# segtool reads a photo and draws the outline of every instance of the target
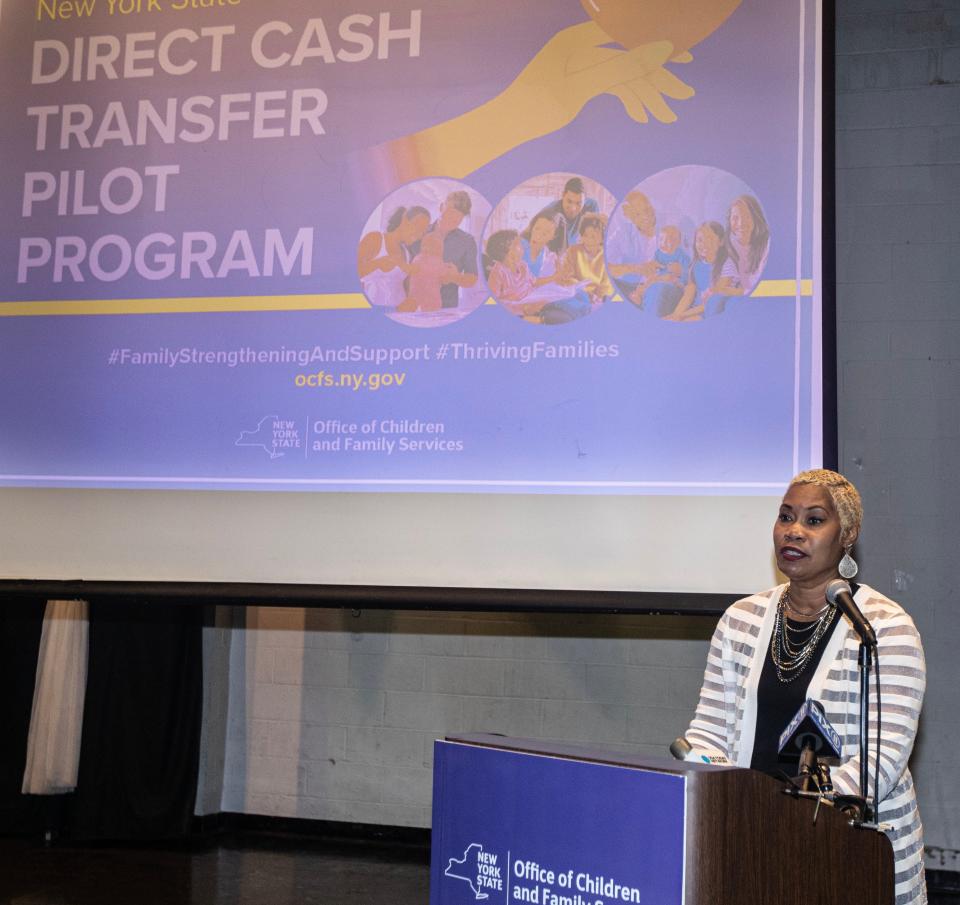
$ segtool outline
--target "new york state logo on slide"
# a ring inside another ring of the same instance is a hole
[[[465,850],[462,858],[450,858],[443,875],[467,883],[476,902],[488,899],[491,892],[503,892],[503,869],[499,855],[484,850],[482,844],[472,842]]]
[[[283,418],[277,415],[263,416],[252,430],[242,430],[234,445],[238,447],[252,447],[260,449],[272,459],[282,458],[287,452],[294,452],[302,448],[301,431],[294,420]]]

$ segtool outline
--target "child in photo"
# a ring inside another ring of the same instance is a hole
[[[615,290],[607,271],[604,255],[603,244],[606,226],[606,219],[599,213],[583,216],[579,231],[579,242],[568,249],[564,257],[560,277],[567,283],[587,282],[583,290],[588,295],[590,304],[599,304],[612,296]]]
[[[658,238],[658,247],[654,257],[657,264],[657,269],[655,279],[676,284],[686,283],[688,270],[690,265],[690,258],[682,247],[682,239],[680,230],[677,226],[669,225],[661,229]]]
[[[571,297],[547,304],[540,311],[540,322],[547,324],[560,324],[569,322],[589,314],[595,307],[614,295],[614,288],[606,267],[603,245],[607,219],[601,214],[589,214],[582,218],[579,229],[579,241],[568,248],[562,260],[557,280],[558,284],[569,287],[572,293]]]
[[[735,269],[725,254],[725,231],[723,226],[715,221],[705,221],[696,231],[694,245],[694,256],[689,278],[676,309],[665,319],[677,321],[695,321],[723,313],[729,295],[724,290],[725,280]]]
[[[679,288],[686,284],[690,265],[690,258],[682,246],[682,233],[676,225],[667,225],[660,230],[657,239],[657,249],[654,255],[654,270],[653,275],[642,280],[629,296],[630,300],[643,308],[649,303],[654,304],[660,317],[671,312],[661,310],[668,299],[672,302],[671,309],[680,299]],[[661,290],[656,293],[657,299],[644,298],[656,284],[661,284]],[[668,284],[673,289],[667,292],[662,284]]]
[[[407,296],[397,307],[396,311],[405,312],[421,311],[426,312],[438,311],[442,306],[441,288],[447,268],[443,260],[443,238],[439,231],[425,233],[421,241],[420,251],[411,263]]]
[[[517,231],[508,229],[498,231],[491,235],[486,244],[486,261],[488,286],[492,294],[498,301],[515,302],[521,301],[528,296],[537,282],[524,258],[524,251],[522,241]]]

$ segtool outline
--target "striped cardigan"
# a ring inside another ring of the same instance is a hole
[[[912,620],[899,605],[864,584],[860,586],[854,599],[877,633],[880,670],[882,723],[879,792],[879,820],[892,826],[887,832],[893,844],[895,861],[896,905],[926,903],[922,831],[913,783],[907,764],[914,742],[925,689],[925,663],[920,638]],[[757,719],[757,688],[764,662],[768,655],[778,600],[784,585],[738,601],[723,614],[712,639],[698,706],[686,736],[694,748],[705,753],[722,754],[739,766],[750,767]],[[806,697],[822,702],[826,715],[843,739],[842,764],[832,770],[832,781],[838,794],[855,794],[859,786],[859,713],[858,638],[846,619],[840,619],[827,639],[822,659],[809,681]],[[876,729],[875,678],[871,672],[869,771],[871,794],[873,787]]]

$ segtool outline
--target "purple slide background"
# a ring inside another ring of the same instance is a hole
[[[645,318],[628,303],[611,303],[587,318],[557,328],[525,323],[496,306],[484,306],[459,323],[431,330],[411,329],[372,309],[5,318],[0,323],[0,423],[0,483],[13,484],[351,489],[429,489],[592,492],[685,492],[691,483],[784,482],[794,470],[795,310],[793,299],[745,300],[723,316],[685,327]],[[554,32],[586,18],[577,0],[538,4],[424,1],[421,57],[261,70],[244,50],[255,27],[270,19],[286,19],[298,29],[308,16],[296,2],[232,8],[222,14],[169,12],[117,22],[100,13],[88,21],[37,25],[33,9],[5,10],[0,29],[3,74],[0,104],[6,124],[2,209],[10,213],[0,226],[0,301],[357,293],[356,248],[365,220],[381,199],[356,190],[356,164],[366,149],[465,111],[499,93]],[[693,163],[725,169],[751,185],[765,207],[773,235],[765,279],[793,278],[796,241],[797,33],[783,23],[800,21],[798,3],[747,0],[719,30],[694,49],[694,62],[670,67],[698,92],[689,100],[672,102],[678,122],[635,124],[612,96],[597,97],[568,127],[509,152],[464,180],[493,205],[524,178],[564,170],[591,176],[620,198],[643,179],[667,167]],[[222,93],[321,86],[330,97],[324,136],[37,153],[26,106]],[[115,282],[16,282],[17,248],[23,235],[96,237],[113,231],[133,240],[151,231],[208,230],[224,243],[233,229],[294,231],[308,225],[315,230],[312,275],[149,281],[132,274]],[[221,74],[29,86],[31,46],[35,39],[222,24],[238,26]],[[84,168],[90,180],[114,167],[177,163],[165,213],[20,219],[23,171]],[[109,361],[115,350],[337,349],[355,345],[363,350],[428,348],[429,361],[135,367]],[[357,451],[313,448],[323,421],[361,425],[376,419],[443,423],[442,440],[463,443],[463,450]],[[616,358],[456,360],[455,346],[529,348],[534,344],[617,348]],[[405,374],[403,386],[377,390],[297,387],[294,378],[319,372]],[[811,352],[811,299],[804,299],[799,340],[804,362]],[[357,10],[332,2],[321,13],[330,24]],[[803,240],[803,276],[812,276],[813,249]],[[809,417],[800,417],[800,451],[809,449]],[[804,161],[812,174],[814,148],[807,144]],[[277,445],[274,430],[288,431],[288,445]],[[806,237],[814,211],[803,210]],[[812,12],[806,37],[812,54]]]

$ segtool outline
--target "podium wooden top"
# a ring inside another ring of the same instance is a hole
[[[722,767],[700,763],[679,761],[670,757],[656,757],[644,756],[587,745],[550,742],[536,739],[513,737],[492,733],[470,733],[446,736],[445,740],[452,743],[480,746],[534,755],[556,757],[614,766],[651,770],[662,773],[682,774],[692,772],[739,769],[731,766]]]

